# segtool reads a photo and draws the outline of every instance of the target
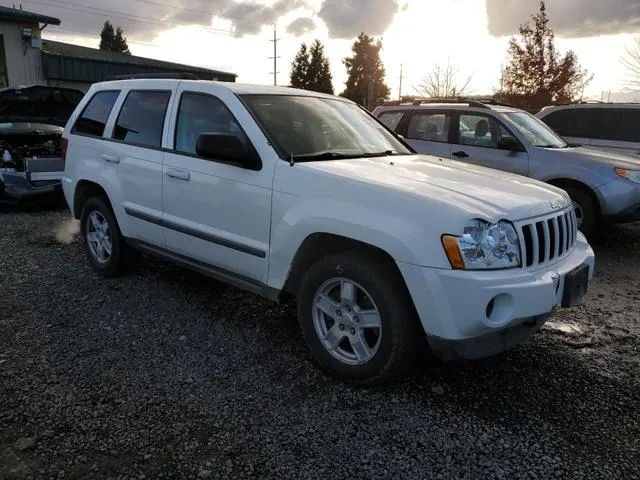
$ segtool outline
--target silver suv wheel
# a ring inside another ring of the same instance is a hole
[[[334,358],[347,365],[361,365],[366,363],[374,357],[380,346],[382,335],[382,325],[380,313],[371,295],[359,284],[349,279],[336,277],[328,280],[321,285],[316,292],[313,303],[313,322],[315,330],[323,346]]]

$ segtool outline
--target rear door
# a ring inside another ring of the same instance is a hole
[[[501,137],[512,137],[517,140],[517,136],[504,124],[491,115],[477,112],[461,112],[455,118],[454,143],[451,150],[451,159],[459,160],[474,164],[527,176],[529,172],[529,157],[524,146],[518,141],[521,151],[502,150],[498,147]]]
[[[599,109],[594,107],[577,107],[556,110],[552,111],[547,115],[538,117],[563,138],[567,143],[575,145],[590,145],[597,131],[596,120]]]
[[[640,155],[640,109],[636,108],[617,108],[604,107],[596,109],[598,113],[597,122],[597,127],[591,145],[593,146]]]
[[[120,191],[110,199],[118,204],[113,206],[122,216],[118,219],[123,225],[126,236],[162,247],[165,245],[163,229],[160,225],[162,217],[162,168],[163,156],[162,143],[165,133],[166,119],[174,90],[175,82],[145,81],[144,87],[123,89],[119,102],[116,106],[117,116],[112,115],[112,119],[106,133],[110,141],[103,143],[99,159],[107,168],[102,175],[102,183],[111,185],[110,192]]]
[[[404,122],[404,130],[401,134],[405,136],[406,142],[419,153],[449,158],[452,146],[450,142],[452,133],[451,129],[453,114],[451,111],[441,110],[414,110]]]

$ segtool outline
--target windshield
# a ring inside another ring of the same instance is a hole
[[[504,114],[509,121],[520,131],[533,146],[548,148],[566,148],[567,144],[554,132],[544,123],[530,114],[525,112],[508,112]]]
[[[388,131],[376,120],[356,105],[344,100],[306,96],[266,95],[247,95],[242,98],[273,141],[277,143],[288,159],[292,158],[296,161],[324,160],[413,153]]]

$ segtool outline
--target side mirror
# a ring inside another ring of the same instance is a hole
[[[521,144],[515,137],[511,136],[504,136],[500,138],[498,144],[498,148],[502,150],[506,150],[514,152],[522,152],[523,148]]]
[[[196,154],[202,157],[219,160],[223,160],[240,163],[247,168],[255,170],[259,170],[261,166],[260,160],[257,154],[253,148],[247,149],[240,139],[234,135],[215,133],[203,133],[199,135],[196,144]]]

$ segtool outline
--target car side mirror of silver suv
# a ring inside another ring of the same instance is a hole
[[[228,161],[240,164],[244,167],[253,170],[260,170],[261,166],[261,161],[255,149],[251,146],[247,147],[237,136],[229,134],[211,133],[203,133],[198,136],[196,144],[196,151],[197,155],[214,160]]]
[[[498,148],[502,150],[506,150],[514,152],[524,152],[525,150],[521,143],[513,136],[502,136],[498,142]]]

